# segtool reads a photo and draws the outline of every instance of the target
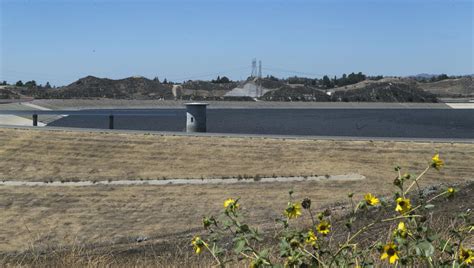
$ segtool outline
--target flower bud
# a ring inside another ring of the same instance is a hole
[[[204,217],[202,221],[203,223],[204,228],[208,229],[207,228],[211,225],[211,222],[209,218],[205,217]]]
[[[331,211],[328,209],[326,209],[323,213],[324,216],[327,217],[331,215]]]
[[[301,202],[303,208],[306,209],[310,209],[311,205],[311,199],[307,198],[305,198],[302,202],[302,204]]]
[[[317,214],[318,219],[321,220],[324,218],[324,214],[320,212],[320,213]]]
[[[395,186],[400,186],[401,185],[401,181],[400,178],[397,177],[397,179],[396,177],[393,183]]]

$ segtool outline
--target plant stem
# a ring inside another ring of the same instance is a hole
[[[428,165],[428,167],[415,179],[403,194],[404,195],[406,195],[410,190],[417,182],[430,168],[432,166]]]
[[[343,249],[350,246],[349,243],[359,235],[364,232],[368,229],[374,225],[378,223],[391,221],[404,218],[413,217],[423,217],[420,215],[402,215],[404,216],[399,216],[381,220],[373,222],[363,227],[356,232],[353,236],[349,238],[345,244],[339,248],[339,249],[333,257],[329,266],[331,266],[335,259],[340,253]]]
[[[426,204],[430,204],[429,203],[437,198],[439,198],[439,197],[444,195],[449,192],[446,191],[444,192],[443,192],[433,197],[426,202]],[[416,210],[417,209],[421,207],[421,205],[419,205],[406,212],[406,214],[407,214]]]
[[[320,264],[324,267],[329,267],[315,255],[311,253],[307,250],[304,248],[303,247],[303,251],[310,255],[311,256],[319,262],[319,264]]]
[[[219,267],[220,266],[223,267],[223,266],[220,260],[219,259],[213,252],[209,247],[207,243],[204,243],[204,245],[208,250],[217,262]]]

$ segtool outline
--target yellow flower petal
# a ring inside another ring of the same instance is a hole
[[[406,198],[405,198],[400,197],[396,199],[396,205],[397,203],[395,210],[403,214],[407,212],[411,209],[411,204],[410,199]]]
[[[321,221],[318,225],[316,229],[317,229],[318,232],[324,235],[326,235],[330,232],[331,224],[329,222],[325,221]]]
[[[379,203],[379,199],[370,193],[368,193],[364,196],[365,202],[366,200],[367,205],[374,206],[378,204]]]
[[[383,252],[381,256],[381,260],[387,259],[388,258],[389,263],[392,264],[396,262],[399,259],[398,254],[399,253],[397,247],[393,242],[390,242],[383,247]]]
[[[392,264],[396,262],[397,259],[398,261],[398,257],[396,253],[395,255],[391,256],[389,260],[389,263]]]
[[[289,202],[287,207],[284,212],[287,218],[290,219],[296,218],[300,216],[301,216],[301,208],[302,210],[301,204],[297,203],[291,203]]]
[[[440,170],[444,164],[444,161],[439,158],[439,154],[435,154],[432,158],[432,162],[431,166],[438,170]]]

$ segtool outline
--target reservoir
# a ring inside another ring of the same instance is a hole
[[[253,109],[207,109],[207,124],[208,132],[219,133],[292,135],[315,136],[339,136],[372,137],[432,138],[449,138],[474,139],[474,110],[464,109],[305,109]],[[186,126],[186,117],[184,109],[124,109],[102,110],[82,110],[50,123],[49,126],[87,128],[108,128],[108,115],[114,114],[114,129],[166,131],[184,131]]]

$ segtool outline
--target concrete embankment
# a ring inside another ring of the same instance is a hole
[[[51,111],[51,109],[31,102],[12,102],[8,103],[0,104],[0,110],[18,111],[31,110],[36,111],[34,110],[41,111]],[[0,115],[0,125],[26,126],[33,126],[33,120],[31,115],[10,115],[6,114],[4,115]],[[44,115],[38,118],[38,126],[45,126],[49,123],[64,117],[68,115]]]

